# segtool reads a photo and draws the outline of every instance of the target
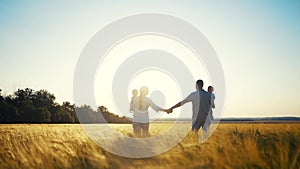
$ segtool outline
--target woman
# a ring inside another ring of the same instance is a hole
[[[149,136],[149,121],[148,108],[150,107],[156,111],[156,112],[161,111],[165,111],[164,109],[154,104],[150,98],[146,97],[148,94],[148,89],[146,86],[142,86],[140,89],[140,95],[134,98],[133,101],[133,128],[134,132],[136,135],[140,135]]]

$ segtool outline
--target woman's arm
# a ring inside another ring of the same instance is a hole
[[[166,110],[158,106],[150,99],[150,107],[157,112],[159,111],[163,111]]]

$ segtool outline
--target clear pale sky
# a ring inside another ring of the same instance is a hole
[[[0,86],[5,94],[12,94],[16,89],[28,87],[35,89],[46,89],[50,92],[55,94],[58,102],[67,101],[73,102],[73,79],[76,62],[83,48],[89,39],[104,26],[120,18],[134,14],[148,12],[169,14],[183,19],[197,27],[208,39],[216,51],[223,67],[226,83],[226,100],[223,117],[253,117],[276,116],[300,116],[300,35],[300,1],[263,1],[259,0],[239,1],[131,1],[98,1],[87,3],[80,1],[53,1],[49,2],[35,1],[0,1]],[[182,98],[174,98],[178,101]]]

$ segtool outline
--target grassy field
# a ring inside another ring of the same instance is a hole
[[[0,168],[96,168],[141,168],[145,169],[150,168],[219,168],[280,168],[285,169],[296,168],[300,168],[300,124],[220,124],[211,137],[204,144],[199,144],[197,138],[190,132],[180,143],[170,150],[158,156],[141,159],[126,158],[115,155],[104,150],[90,139],[83,131],[80,125],[66,124],[57,125],[37,124],[31,124],[6,125],[2,124],[0,127],[1,138],[0,139]],[[150,130],[151,135],[162,133],[168,124],[152,124]],[[130,125],[120,125],[116,124],[112,126],[120,132],[127,135],[132,135],[132,130]]]

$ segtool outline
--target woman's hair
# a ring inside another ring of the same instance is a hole
[[[148,87],[146,86],[142,86],[140,89],[139,105],[139,110],[142,110],[142,103],[143,99],[148,93]]]

